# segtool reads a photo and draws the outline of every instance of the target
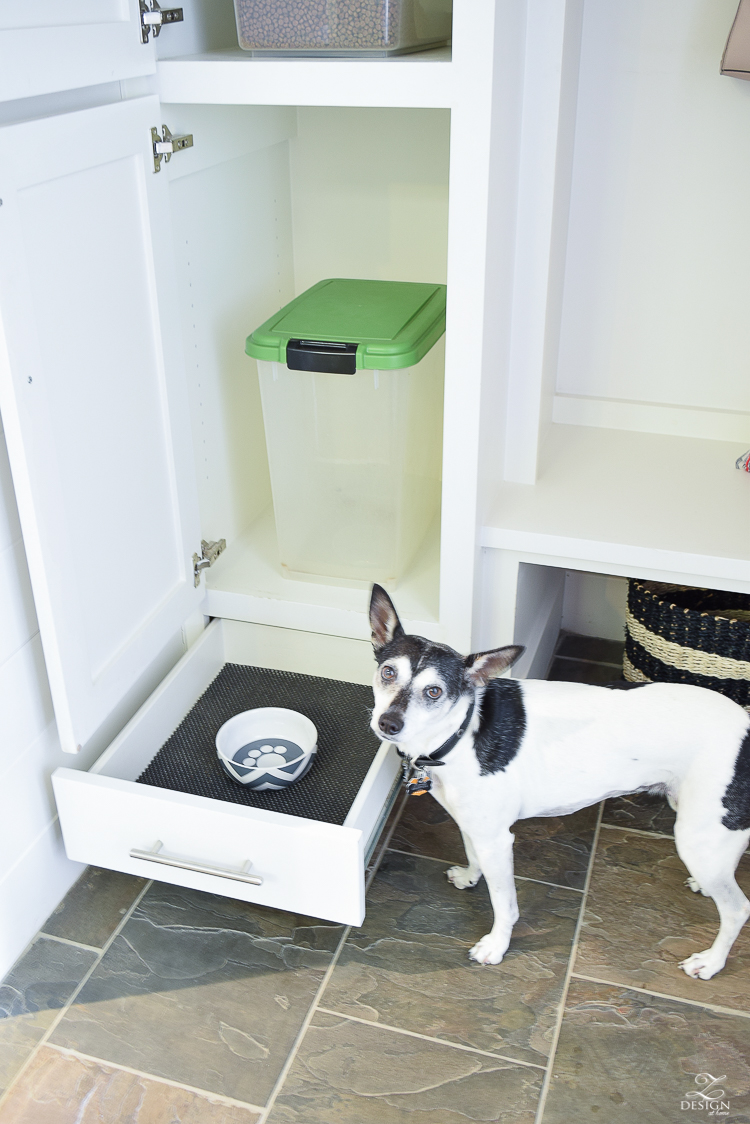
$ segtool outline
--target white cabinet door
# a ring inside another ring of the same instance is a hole
[[[200,539],[169,218],[167,176],[154,174],[149,127],[161,124],[159,100],[148,97],[0,129],[0,402],[57,720],[64,749],[74,751],[86,742],[199,603],[200,590],[194,588],[191,557]]]
[[[153,73],[156,68],[152,43],[142,44],[138,0],[0,0],[0,101],[22,98],[93,85]]]

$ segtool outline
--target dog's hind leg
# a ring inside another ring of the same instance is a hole
[[[475,886],[483,875],[477,856],[470,838],[463,829],[460,829],[469,866],[453,866],[446,871],[446,875],[450,882],[459,889],[469,888]]]
[[[469,957],[482,964],[496,964],[501,961],[509,945],[512,929],[519,916],[513,872],[513,849],[514,838],[510,831],[505,831],[487,841],[483,840],[475,845],[478,860],[487,883],[494,912],[494,922],[491,932],[483,937],[469,952]]]
[[[747,846],[750,831],[735,831],[727,829],[719,821],[709,830],[704,827],[696,833],[693,825],[686,828],[679,818],[675,826],[675,839],[678,853],[690,872],[691,878],[687,882],[693,889],[695,883],[704,895],[712,897],[718,909],[720,920],[719,932],[712,947],[689,957],[679,965],[692,978],[709,979],[723,968],[730,950],[740,931],[750,915],[750,904],[735,880],[735,871],[740,858]]]

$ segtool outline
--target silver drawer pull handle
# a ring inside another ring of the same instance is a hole
[[[263,878],[249,873],[252,863],[248,860],[239,871],[211,865],[197,863],[160,853],[163,846],[162,841],[157,841],[151,850],[131,849],[129,853],[131,858],[140,859],[195,872],[217,876],[258,886],[263,884]]]

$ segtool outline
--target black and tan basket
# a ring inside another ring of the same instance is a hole
[[[750,710],[750,595],[630,579],[629,583],[626,642],[623,664],[624,679],[634,682],[657,681],[692,684],[719,691]]]

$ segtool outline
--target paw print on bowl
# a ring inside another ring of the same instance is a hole
[[[267,768],[284,766],[301,753],[300,747],[290,742],[285,745],[264,745],[257,749],[250,750],[246,758],[240,762],[246,766]],[[245,746],[235,756],[236,761],[246,750]]]
[[[284,767],[296,760],[302,755],[302,748],[295,742],[277,737],[272,743],[267,740],[257,740],[240,747],[232,756],[233,761],[246,767],[259,768],[275,768]]]
[[[252,789],[259,791],[285,788],[303,778],[312,766],[317,750],[317,732],[312,722],[300,713],[280,708],[258,708],[235,716],[223,725],[216,736],[217,754],[224,770],[234,780]]]
[[[289,745],[292,745],[293,753],[296,757],[301,751],[299,746],[289,742],[285,745],[261,745],[260,750],[250,750],[243,762],[242,755],[246,750],[246,746],[235,754],[234,758],[237,763],[261,769],[272,769],[289,763],[291,759],[289,755]]]

